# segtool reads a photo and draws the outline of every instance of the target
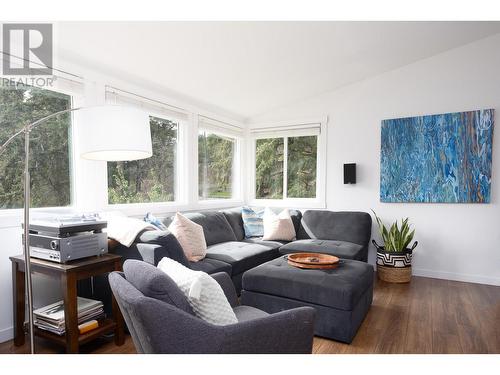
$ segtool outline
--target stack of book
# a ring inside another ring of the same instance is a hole
[[[46,330],[61,336],[65,334],[65,322],[64,305],[63,301],[59,301],[52,304],[38,309],[34,311],[34,325],[41,329]],[[96,320],[104,317],[103,305],[101,301],[94,300],[81,297],[78,297],[77,306],[78,304],[78,324],[80,325],[91,320]]]

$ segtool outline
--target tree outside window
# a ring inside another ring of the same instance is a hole
[[[283,199],[283,185],[284,147],[284,138],[270,138],[268,139],[260,139],[256,140],[256,198],[261,199]]]
[[[317,150],[317,136],[303,136],[301,137],[288,137],[288,152],[287,175],[287,197],[292,198],[316,198],[316,182]]]
[[[317,136],[299,136],[297,137],[270,138],[256,139],[256,163],[255,167],[256,175],[256,199],[307,198],[316,198],[317,160]],[[283,191],[286,180],[286,192]],[[286,171],[285,168],[285,159],[286,161]]]
[[[234,138],[226,137],[201,130],[198,137],[198,162],[199,166],[198,170],[199,182],[198,190],[199,194],[199,199],[203,200],[214,199],[227,199],[232,198],[233,184],[233,167],[234,161],[236,140]]]
[[[71,202],[71,179],[70,144],[71,114],[63,114],[47,121],[43,127],[35,128],[30,135],[30,143],[31,207],[56,207],[69,206]],[[14,87],[0,86],[0,144],[4,143],[11,135],[18,131],[25,125],[56,112],[71,108],[71,96],[49,90],[21,85]],[[24,204],[23,192],[24,142],[23,137],[18,137],[0,157],[0,209],[9,209],[22,208]]]
[[[176,165],[178,134],[178,123],[171,120],[150,116],[153,156],[146,159],[132,161],[108,162],[108,200],[110,204],[144,203],[157,202],[171,202],[175,200]]]

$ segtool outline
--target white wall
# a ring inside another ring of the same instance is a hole
[[[500,135],[494,136],[491,204],[382,204],[379,198],[380,146],[380,125],[382,119],[490,108],[496,108],[497,130],[500,111],[500,34],[441,54],[367,80],[271,112],[251,119],[250,124],[325,115],[329,116],[327,150],[327,208],[331,210],[374,210],[386,221],[409,216],[416,227],[419,244],[415,252],[413,273],[417,275],[500,285],[500,193]],[[343,185],[343,163],[357,162],[357,185]],[[372,247],[369,260],[373,263],[375,251]],[[378,238],[374,227],[374,237]]]

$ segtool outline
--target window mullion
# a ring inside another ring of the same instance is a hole
[[[284,149],[283,156],[284,154],[283,167],[283,199],[287,199],[287,187],[288,159],[288,137],[284,137]]]

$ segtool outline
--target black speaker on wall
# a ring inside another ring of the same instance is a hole
[[[344,164],[344,184],[356,184],[356,163],[350,163],[348,164]]]

